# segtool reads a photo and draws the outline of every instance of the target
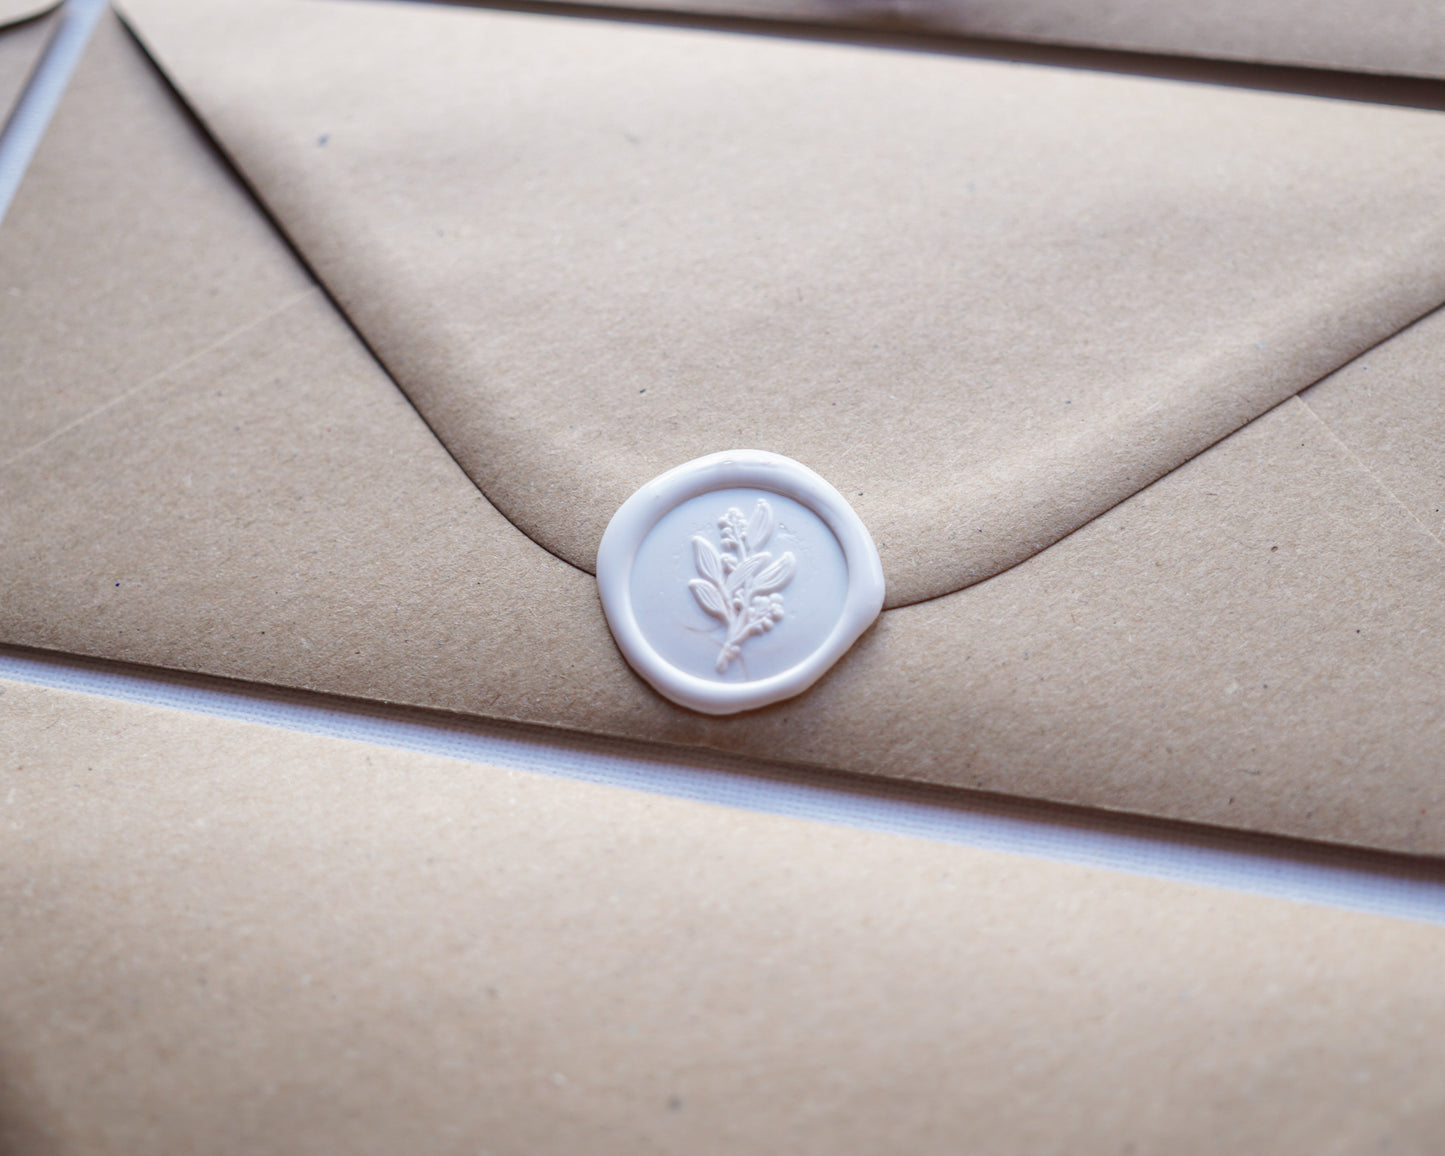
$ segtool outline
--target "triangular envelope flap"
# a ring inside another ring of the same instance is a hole
[[[748,445],[802,459],[841,488],[875,533],[895,606],[957,589],[1004,569],[1066,534],[1445,299],[1445,119],[1433,113],[868,47],[424,5],[256,0],[129,0],[132,24],[458,461],[508,518],[554,553],[589,570],[605,523],[632,489],[664,469],[702,453]]]

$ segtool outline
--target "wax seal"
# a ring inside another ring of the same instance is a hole
[[[676,467],[643,486],[618,509],[605,532],[598,552],[597,577],[605,616],[620,649],[632,668],[661,694],[680,705],[709,714],[731,714],[791,698],[814,684],[877,618],[883,603],[884,581],[877,549],[861,519],[838,491],[805,465],[779,455],[755,449],[712,454]]]

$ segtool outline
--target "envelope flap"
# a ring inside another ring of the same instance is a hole
[[[589,570],[604,526],[621,501],[648,477],[698,454],[744,445],[802,459],[845,492],[879,540],[893,606],[960,589],[1030,556],[1445,300],[1444,119],[1432,113],[885,49],[421,5],[130,0],[131,23],[459,463],[511,521],[560,557]]]

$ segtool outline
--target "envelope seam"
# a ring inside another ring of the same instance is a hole
[[[1341,437],[1309,404],[1303,397],[1296,395],[1292,400],[1298,402],[1315,421],[1321,426],[1336,445],[1346,454],[1348,458],[1367,474],[1392,502],[1405,512],[1435,544],[1445,550],[1445,542],[1435,533],[1428,526],[1409,505],[1399,498],[1385,482]]]
[[[302,292],[292,296],[272,310],[233,330],[199,350],[185,357],[74,419],[0,463],[0,470],[7,469],[69,432],[122,403],[174,373],[223,347],[237,338],[293,308],[312,295],[321,293],[319,286],[313,285]]]

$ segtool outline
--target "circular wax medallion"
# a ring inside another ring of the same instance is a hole
[[[708,714],[730,714],[796,696],[819,679],[875,620],[884,602],[883,574],[877,550],[865,526],[838,491],[801,463],[765,451],[741,450],[710,455],[674,468],[641,488],[618,509],[604,535],[598,552],[597,575],[604,612],[617,643],[631,666],[665,698]]]

